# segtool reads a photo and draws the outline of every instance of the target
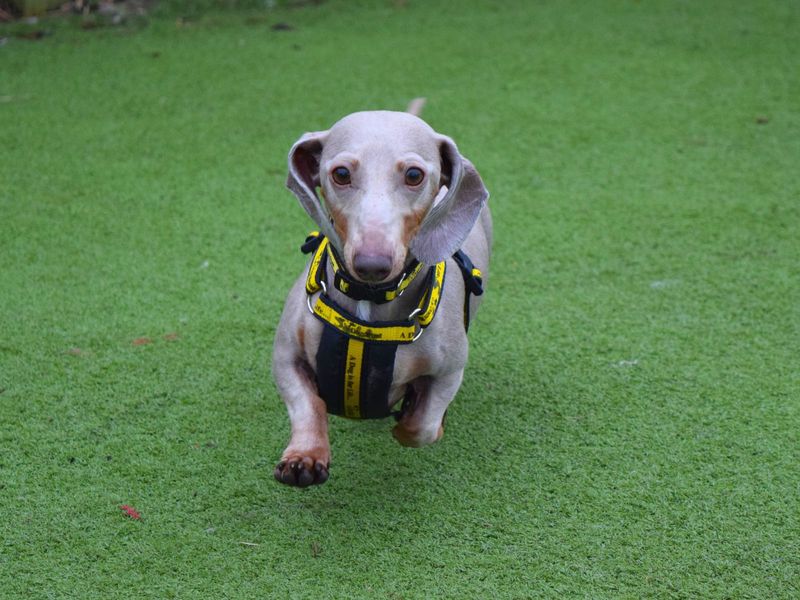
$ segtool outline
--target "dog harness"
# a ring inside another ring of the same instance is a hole
[[[407,393],[401,411],[392,411],[387,402],[393,376],[397,346],[413,343],[433,320],[440,302],[446,271],[446,261],[427,268],[426,281],[416,307],[405,320],[366,322],[347,311],[328,296],[326,277],[328,260],[334,273],[333,286],[354,300],[366,300],[379,304],[390,302],[401,295],[423,270],[423,265],[414,259],[399,277],[386,284],[369,286],[352,278],[342,267],[343,262],[325,236],[315,231],[308,236],[300,249],[305,253],[313,253],[305,286],[309,311],[324,324],[321,340],[316,356],[316,375],[318,391],[325,402],[329,413],[356,419],[384,418],[393,414],[399,419],[407,408],[409,397]],[[470,294],[479,295],[483,294],[481,273],[460,249],[453,257],[460,269],[465,282],[464,325],[468,330]],[[312,303],[312,296],[318,292],[320,296]]]

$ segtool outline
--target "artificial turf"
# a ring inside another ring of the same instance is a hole
[[[69,20],[35,24],[52,35],[17,37],[18,24],[0,28],[0,212],[0,597],[357,598],[791,598],[800,596],[800,42],[799,4],[779,1],[330,2],[247,12],[224,10],[184,19],[163,11],[128,26],[81,29]],[[424,117],[476,164],[492,194],[495,242],[489,293],[471,332],[471,362],[440,443],[421,450],[402,449],[388,434],[391,423],[332,420],[332,478],[324,486],[300,491],[277,485],[271,471],[288,437],[288,418],[268,375],[272,336],[288,286],[304,264],[297,247],[312,225],[284,186],[287,148],[304,131],[323,129],[349,111],[402,107],[415,96],[428,97]],[[142,519],[127,517],[120,505],[134,506]]]

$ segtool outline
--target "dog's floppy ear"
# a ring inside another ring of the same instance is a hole
[[[440,151],[442,167],[442,185],[448,187],[443,197],[439,196],[422,222],[418,232],[411,242],[410,251],[422,263],[432,265],[450,257],[460,248],[474,225],[489,195],[479,174],[470,161],[461,155],[452,139],[440,135]]]
[[[309,215],[317,224],[320,230],[336,247],[341,248],[341,242],[333,227],[330,216],[316,194],[315,188],[320,185],[319,165],[324,143],[327,137],[328,131],[305,133],[291,148],[288,158],[288,175],[286,186],[293,192]]]

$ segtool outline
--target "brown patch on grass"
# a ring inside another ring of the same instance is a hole
[[[311,543],[311,553],[313,558],[317,558],[321,555],[322,551],[321,545],[316,541]]]

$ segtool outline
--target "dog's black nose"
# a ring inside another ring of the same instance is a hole
[[[358,253],[354,255],[353,262],[355,273],[358,277],[364,281],[373,282],[380,282],[388,277],[391,271],[392,263],[391,257],[383,255],[365,254]]]

